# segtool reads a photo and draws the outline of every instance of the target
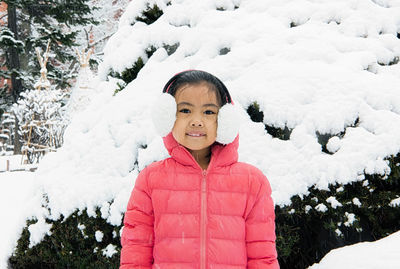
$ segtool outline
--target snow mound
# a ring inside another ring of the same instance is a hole
[[[378,269],[382,268],[389,269],[396,269],[400,268],[400,231],[389,236],[374,242],[365,242],[332,250],[322,259],[320,263],[312,265],[309,269],[334,269],[338,268],[345,269]]]
[[[174,1],[169,5],[163,0],[151,1],[137,0],[130,3],[121,19],[118,31],[110,39],[104,50],[104,60],[99,69],[99,76],[91,86],[97,92],[86,109],[75,114],[72,122],[65,132],[65,143],[59,151],[45,156],[37,172],[35,195],[39,200],[46,192],[51,215],[45,210],[35,217],[57,219],[62,215],[67,216],[77,209],[88,208],[88,214],[94,214],[95,207],[99,207],[109,223],[119,225],[138,172],[152,162],[166,157],[167,153],[151,121],[151,107],[167,80],[179,71],[195,68],[213,73],[225,82],[239,111],[240,133],[239,159],[259,167],[270,180],[275,203],[281,205],[290,203],[290,197],[296,194],[306,194],[311,184],[323,189],[333,182],[345,183],[357,180],[364,173],[388,174],[390,169],[384,157],[400,152],[400,96],[396,85],[400,85],[399,71],[400,41],[398,37],[400,22],[400,5],[398,1],[300,0],[269,1],[265,0],[236,0]],[[129,83],[124,90],[113,96],[118,82],[107,75],[111,72],[121,72],[132,67],[139,57],[145,62],[136,79]],[[157,4],[164,14],[157,21],[148,25],[135,19],[147,4]],[[264,124],[278,128],[288,127],[292,132],[288,141],[275,138],[265,132]],[[247,107],[256,101],[264,115],[263,123],[252,122],[246,112]],[[323,152],[317,134],[326,134],[333,137],[327,147],[330,153]],[[150,58],[146,52],[148,48],[156,49]]]

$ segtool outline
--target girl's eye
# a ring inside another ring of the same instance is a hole
[[[204,113],[209,115],[216,114],[214,111],[210,110],[206,110]]]
[[[190,110],[185,108],[180,110],[179,111],[179,112],[184,113],[190,113]]]

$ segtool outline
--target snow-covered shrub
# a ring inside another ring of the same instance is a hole
[[[288,268],[299,269],[306,268],[324,257],[330,250],[347,245],[365,241],[374,241],[400,230],[400,206],[393,202],[400,198],[400,155],[387,158],[392,172],[388,175],[361,175],[358,181],[347,184],[331,184],[327,190],[321,190],[315,186],[309,187],[309,195],[297,195],[291,198],[291,206],[276,206],[277,243],[280,260],[281,268]]]
[[[318,188],[315,184],[308,189],[308,195],[296,195],[291,198],[291,204],[287,206],[276,205],[276,216],[277,246],[281,268],[288,268],[299,269],[306,268],[324,257],[330,250],[347,245],[365,241],[374,241],[400,230],[400,207],[396,201],[400,199],[400,154],[386,158],[390,168],[390,174],[370,174],[366,173],[359,175],[358,180],[347,184],[329,184],[328,189]],[[332,137],[343,137],[345,132],[336,135],[328,134],[316,134],[322,151],[327,154],[334,154],[333,146],[327,145]],[[273,137],[283,140],[291,139],[287,127],[279,128],[264,124],[266,131]],[[254,102],[247,108],[247,112],[252,120],[256,122],[263,122],[264,114],[260,109],[258,103]],[[359,119],[351,127],[358,125]]]
[[[117,93],[125,88],[126,85],[134,80],[137,76],[140,70],[144,67],[144,63],[142,58],[140,57],[139,57],[132,67],[126,69],[120,73],[116,72],[112,70],[110,71],[109,76],[120,79],[123,81],[118,84],[119,88],[117,89],[116,89],[115,93]]]
[[[151,24],[157,20],[157,19],[163,15],[163,13],[161,9],[156,5],[155,1],[148,1],[147,3],[146,1],[146,6],[139,15],[135,17],[135,21],[142,22],[146,23],[147,25]]]
[[[96,208],[94,217],[85,210],[81,211],[77,210],[66,218],[62,216],[57,221],[46,219],[46,223],[51,224],[50,235],[45,235],[39,244],[30,247],[30,240],[31,234],[29,230],[30,225],[34,225],[38,220],[29,220],[18,242],[18,246],[9,260],[9,268],[94,268],[98,269],[113,268],[117,268],[119,263],[120,239],[120,226],[112,226],[103,219],[99,208]],[[103,234],[101,240],[99,240],[99,234]]]
[[[119,227],[134,180],[141,169],[152,162],[167,157],[161,139],[155,135],[150,118],[152,101],[159,95],[165,82],[175,73],[192,68],[206,70],[216,75],[225,82],[241,112],[239,160],[253,164],[262,170],[270,181],[277,214],[277,244],[281,268],[303,268],[318,260],[329,249],[343,244],[382,236],[398,228],[399,187],[377,188],[384,182],[397,182],[398,171],[392,158],[400,152],[400,101],[398,91],[393,85],[400,84],[396,59],[400,54],[398,30],[399,9],[392,5],[382,8],[382,1],[361,0],[357,1],[338,0],[316,1],[215,0],[199,1],[184,0],[167,2],[162,0],[156,1],[136,0],[131,2],[121,19],[117,33],[112,36],[104,50],[104,58],[99,70],[102,98],[96,98],[90,108],[69,126],[64,149],[43,162],[38,171],[38,183],[49,197],[50,219],[58,219],[60,214],[68,216],[77,208],[84,208],[114,199],[112,217],[106,217],[108,223]],[[163,14],[150,24],[136,20],[146,8],[146,3],[156,3]],[[125,90],[111,97],[117,87],[109,77],[111,71],[123,82]],[[138,71],[133,69],[140,57],[145,65]],[[252,122],[245,111],[253,110],[255,114]],[[108,244],[104,253],[114,250]]]
[[[68,122],[64,115],[63,109],[65,93],[60,89],[58,90],[28,90],[21,93],[21,97],[16,104],[14,104],[12,110],[19,122],[19,133],[22,143],[25,143],[22,149],[32,153],[37,147],[55,149],[61,146],[63,142],[63,134]]]
[[[283,140],[289,140],[290,135],[292,130],[290,129],[286,126],[283,128],[276,127],[272,125],[264,124],[265,125],[265,129],[269,135],[270,134],[272,137],[277,138]],[[247,111],[252,121],[257,122],[263,122],[264,117],[264,113],[260,110],[259,104],[257,102],[253,102],[252,104],[248,106]]]
[[[143,54],[140,58],[140,55],[133,64],[132,66],[125,69],[123,71],[109,70],[108,75],[115,78],[121,79],[123,82],[118,83],[118,89],[115,90],[115,94],[124,89],[126,85],[134,80],[137,76],[139,72],[144,66],[147,61],[152,55],[156,50],[156,49],[151,43],[147,48],[143,48],[141,53]],[[159,19],[163,14],[162,10],[157,6],[156,1],[148,0],[150,1],[142,1],[142,6],[135,11],[134,19],[130,22],[131,26],[138,22],[143,23],[149,25],[153,23]],[[172,55],[171,51],[175,51],[174,45],[170,46],[166,45],[164,46],[169,49],[169,50]]]

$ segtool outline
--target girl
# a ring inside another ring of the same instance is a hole
[[[231,98],[225,85],[216,77],[206,72],[197,70],[190,70],[179,73],[169,80],[164,88],[162,102],[155,107],[158,111],[153,114],[155,126],[163,137],[164,143],[171,157],[152,164],[141,171],[136,180],[124,218],[124,225],[121,241],[122,246],[120,268],[150,268],[199,269],[279,268],[275,244],[275,217],[270,185],[261,171],[249,164],[238,162],[238,128]]]

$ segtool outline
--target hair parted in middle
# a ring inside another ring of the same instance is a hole
[[[164,87],[163,92],[168,93],[174,96],[177,90],[184,85],[189,84],[208,83],[209,89],[215,91],[217,98],[221,107],[227,103],[232,103],[231,97],[227,88],[222,81],[213,75],[207,72],[200,70],[187,70],[176,74],[168,81]]]

